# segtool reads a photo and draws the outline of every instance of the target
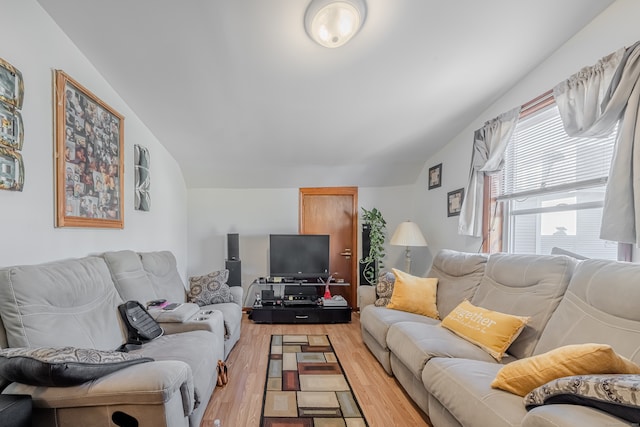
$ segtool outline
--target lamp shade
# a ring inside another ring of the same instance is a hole
[[[320,45],[330,48],[335,48],[343,45],[349,41],[359,30],[365,19],[366,11],[364,0],[312,0],[307,9],[305,16],[305,28],[309,36]]]
[[[394,233],[390,241],[390,245],[401,246],[427,246],[427,242],[417,224],[409,221],[406,221],[399,224]]]

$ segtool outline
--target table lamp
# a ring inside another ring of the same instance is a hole
[[[394,233],[390,241],[390,244],[396,246],[406,246],[405,255],[405,271],[410,274],[411,263],[410,246],[427,246],[427,243],[417,224],[410,221],[406,221],[399,224]]]

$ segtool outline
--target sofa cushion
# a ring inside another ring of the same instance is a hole
[[[436,319],[438,319],[438,310],[436,304],[436,296],[438,279],[434,278],[423,278],[414,276],[393,268],[393,273],[396,278],[392,295],[387,308],[419,314]]]
[[[640,404],[637,398],[637,394],[640,389],[640,375],[591,375],[587,376],[573,376],[556,379],[535,389],[525,396],[525,405],[528,410],[546,404],[560,404],[565,403],[593,407],[611,414],[633,423],[640,423]]]
[[[640,311],[637,306],[640,299],[640,265],[636,264],[592,259],[583,261],[577,266],[565,295],[546,327],[535,350],[536,355],[564,345],[594,342],[611,345],[617,353],[640,364]]]
[[[169,335],[165,335],[143,345],[140,349],[133,352],[160,361],[180,361],[189,365],[192,373],[195,392],[200,396],[210,396],[214,388],[217,377],[216,372],[217,360],[224,360],[224,347],[223,338],[204,330],[197,330]]]
[[[528,322],[529,317],[516,316],[485,309],[481,307],[477,307],[465,300],[461,303],[443,319],[441,326],[450,330],[462,338],[480,347],[497,360],[500,361],[511,344],[518,336]]]
[[[389,309],[384,307],[377,307],[369,305],[362,309],[360,316],[361,323],[361,327],[367,331],[383,348],[387,349],[387,334],[391,325],[396,323],[405,321],[416,322],[424,324],[439,324],[438,320],[417,314],[396,310]]]
[[[11,381],[32,385],[55,386],[67,386],[79,384],[96,379],[132,365],[152,361],[152,358],[115,351],[103,351],[92,349],[82,349],[71,347],[55,347],[51,348],[12,348],[0,350],[0,376]]]
[[[374,303],[375,306],[382,307],[386,307],[390,301],[391,297],[393,293],[395,281],[395,276],[392,272],[386,271],[388,272],[381,272],[379,276],[378,281],[376,285],[376,290],[377,298]]]
[[[471,299],[484,274],[486,264],[488,258],[487,254],[466,253],[449,250],[440,250],[434,257],[431,268],[426,277],[438,278],[438,287],[436,303],[440,317],[443,318],[461,302],[466,299]]]
[[[163,298],[173,302],[186,302],[186,297],[187,291],[184,283],[177,270],[177,262],[175,256],[169,251],[152,252],[138,253],[144,270],[145,270],[158,298]]]
[[[147,274],[144,270],[139,256],[133,251],[127,250],[102,253],[102,256],[109,268],[110,273],[117,290],[122,299],[126,301],[138,301],[144,304],[152,300],[162,298],[156,292]]]
[[[490,255],[486,268],[485,274],[470,302],[477,306],[509,314],[530,317],[526,327],[510,347],[509,352],[519,359],[531,355],[548,320],[555,310],[564,295],[576,263],[574,259],[564,256],[508,254],[499,253]]]
[[[459,337],[450,331],[436,324],[432,325],[415,322],[399,322],[391,326],[387,335],[387,345],[389,349],[396,357],[403,364],[419,379],[426,363],[434,357],[450,357],[472,359],[495,363],[495,359],[479,347]],[[514,360],[507,357],[505,360]]]
[[[504,391],[491,388],[490,384],[501,365],[494,362],[488,362],[456,358],[433,358],[426,365],[422,373],[422,381],[427,391],[442,404],[461,425],[471,427],[508,427],[519,426],[523,418],[527,413],[521,397]]]
[[[17,266],[0,269],[0,314],[7,333],[9,347],[47,347],[68,346],[80,348],[93,348],[101,350],[112,350],[118,348],[126,339],[127,334],[116,308],[123,302],[117,292],[104,259],[100,257],[87,257],[29,266]]]
[[[227,281],[229,276],[229,270],[225,269],[223,270],[215,271],[205,275],[199,276],[194,276],[189,278],[190,289],[187,296],[188,301],[202,306],[219,303],[227,303],[233,301]]]
[[[545,353],[516,361],[505,366],[500,370],[492,383],[492,387],[499,388],[524,397],[526,394],[548,382],[558,378],[577,375],[600,374],[640,374],[640,366],[616,354],[610,346],[599,344],[566,345]]]

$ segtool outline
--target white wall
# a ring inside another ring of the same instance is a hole
[[[187,242],[186,229],[187,196],[185,183],[177,163],[111,87],[34,0],[2,0],[3,23],[0,27],[0,38],[5,41],[0,49],[0,56],[22,72],[25,84],[25,98],[22,110],[25,132],[25,140],[22,152],[25,169],[25,183],[23,192],[0,191],[0,222],[2,229],[0,252],[0,266],[30,264],[103,252],[109,250],[130,249],[142,251],[166,249],[176,253],[181,273],[185,271]],[[124,226],[123,230],[75,228],[54,228],[54,189],[52,72],[60,68],[125,117]],[[133,144],[142,144],[149,148],[151,159],[151,211],[146,213],[133,210]]]
[[[637,21],[640,14],[640,2],[636,0],[618,0],[516,85],[507,92],[432,158],[428,160],[414,189],[416,201],[416,218],[423,218],[422,226],[429,243],[430,250],[434,253],[443,248],[474,252],[480,251],[481,239],[457,235],[458,217],[446,217],[446,200],[447,192],[467,186],[471,156],[473,132],[482,126],[484,122],[493,118],[504,112],[529,101],[548,90],[585,66],[592,65],[600,58],[624,46],[628,47],[640,39],[640,26]],[[428,168],[443,162],[443,187],[429,191],[425,190]]]
[[[188,242],[189,242],[187,271],[189,276],[198,275],[224,268],[224,262],[227,256],[226,237],[228,233],[239,233],[240,258],[242,267],[242,284],[246,291],[254,279],[268,275],[268,235],[274,233],[298,233],[298,199],[299,191],[296,187],[286,189],[190,189],[188,195]],[[398,223],[408,219],[413,209],[412,194],[412,185],[403,187],[359,188],[358,205],[369,209],[375,207],[381,210],[388,224],[387,230],[390,237]],[[402,267],[404,263],[404,249],[388,246],[387,257],[387,267]],[[420,270],[426,270],[424,263],[416,260],[414,272]],[[416,252],[416,258],[424,258],[420,253]]]

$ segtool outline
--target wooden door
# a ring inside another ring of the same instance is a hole
[[[331,286],[332,295],[340,294],[345,298],[351,307],[357,309],[357,275],[358,267],[357,246],[358,212],[357,201],[358,187],[324,187],[322,188],[300,188],[299,207],[299,234],[330,234],[330,271],[336,279],[344,279],[344,283],[349,283],[350,287],[338,286]]]

